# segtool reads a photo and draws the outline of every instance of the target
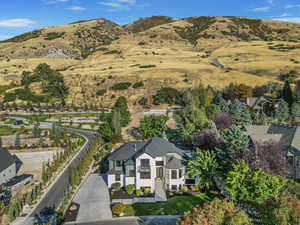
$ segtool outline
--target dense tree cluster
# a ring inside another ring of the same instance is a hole
[[[202,207],[194,207],[193,211],[184,216],[184,217],[180,223],[180,225],[226,225],[252,225],[251,219],[249,217],[246,212],[235,206],[233,202],[228,201],[226,200],[216,199],[211,202],[206,204]]]
[[[110,113],[103,113],[102,112],[100,120],[104,123],[100,123],[98,131],[100,138],[107,142],[114,142],[114,143],[119,141],[122,140],[121,128],[126,126],[130,123],[131,119],[131,115],[129,110],[127,101],[125,97],[119,97],[116,102]]]
[[[59,72],[58,71],[53,69],[48,65],[44,63],[43,64],[39,64],[34,70],[33,72],[24,71],[22,74],[21,83],[24,86],[28,88],[28,86],[32,83],[37,82],[41,82],[43,93],[50,95],[51,97],[59,99],[63,104],[65,98],[68,94],[68,88],[65,84],[63,75]]]

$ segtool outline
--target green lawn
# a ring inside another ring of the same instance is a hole
[[[97,116],[100,114],[98,113],[83,113],[65,114],[49,114],[45,113],[41,115],[15,115],[17,116],[27,118],[25,119],[36,121],[43,122],[50,118],[63,118],[86,117],[92,117]]]
[[[7,126],[0,126],[0,136],[3,136],[12,135],[18,132],[20,130],[18,129]]]
[[[205,194],[200,194],[197,196],[178,196],[170,198],[166,203],[137,203],[133,205],[133,208],[135,212],[135,216],[161,215],[184,215],[185,211],[190,211],[194,206],[201,205],[211,199]]]

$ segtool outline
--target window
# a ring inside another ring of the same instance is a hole
[[[118,160],[116,162],[116,167],[121,167],[122,165],[122,161]]]
[[[183,172],[182,169],[179,169],[179,178],[183,178],[182,177]]]
[[[156,161],[156,166],[164,166],[164,161]]]
[[[150,166],[150,160],[148,159],[141,159],[141,167],[144,168],[149,168]]]
[[[177,170],[171,170],[171,179],[177,179]]]
[[[140,172],[140,179],[151,179],[151,173],[149,172]]]
[[[171,190],[173,191],[177,191],[177,185],[171,185]]]
[[[129,170],[128,176],[131,177],[135,177],[135,170]]]
[[[121,181],[121,177],[120,174],[116,174],[115,177],[115,181]]]

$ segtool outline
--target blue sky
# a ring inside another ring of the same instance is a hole
[[[174,17],[205,16],[241,16],[271,19],[300,23],[300,0],[211,0],[207,1],[201,0],[8,0],[2,0],[0,10],[0,41],[25,32],[44,27],[69,23],[80,20],[100,18],[106,18],[120,24],[125,24],[140,18],[155,15],[164,15]]]

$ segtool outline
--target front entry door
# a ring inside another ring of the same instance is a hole
[[[158,178],[162,178],[163,176],[163,167],[157,167],[156,170],[156,177]]]

